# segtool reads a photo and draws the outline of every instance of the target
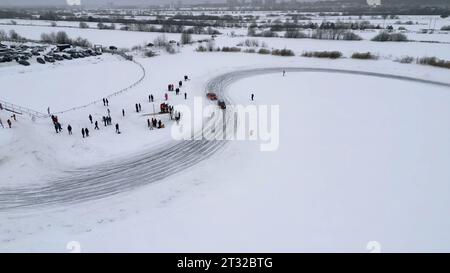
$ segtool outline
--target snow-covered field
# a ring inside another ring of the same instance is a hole
[[[249,251],[253,252],[344,251],[366,252],[367,242],[378,241],[384,251],[450,251],[449,222],[446,217],[450,203],[450,172],[447,167],[450,157],[450,130],[450,87],[401,80],[358,75],[316,72],[296,72],[288,68],[328,68],[398,75],[450,84],[449,70],[412,64],[400,64],[391,60],[404,55],[450,57],[448,44],[352,42],[258,38],[274,48],[291,48],[298,54],[305,50],[342,50],[347,57],[355,51],[372,51],[385,58],[375,61],[363,61],[346,58],[331,61],[297,57],[282,57],[240,53],[199,53],[194,51],[195,45],[182,47],[177,55],[163,54],[153,58],[134,58],[147,70],[143,82],[120,95],[111,98],[109,107],[99,104],[58,115],[65,131],[56,135],[51,121],[19,116],[12,129],[0,129],[0,192],[16,188],[49,187],[52,179],[70,175],[71,171],[110,162],[120,162],[175,143],[170,134],[171,126],[178,126],[166,116],[160,117],[168,128],[150,131],[146,128],[148,115],[164,100],[164,94],[169,93],[169,104],[193,108],[195,96],[204,99],[205,85],[211,78],[234,71],[279,67],[279,72],[252,76],[232,82],[225,92],[235,104],[280,105],[279,149],[273,152],[261,152],[259,141],[232,141],[204,161],[158,181],[113,195],[84,202],[64,203],[29,208],[3,209],[11,199],[0,200],[0,251],[47,251],[66,252],[67,242],[79,241],[82,251],[147,251],[154,252]],[[1,91],[0,99],[45,112],[49,105],[53,111],[65,110],[100,99],[131,84],[141,77],[142,70],[136,64],[110,54],[47,66],[0,66]],[[71,36],[81,36],[105,45],[130,46],[152,40],[148,33],[96,30],[74,30]],[[235,45],[247,38],[222,35],[216,39],[216,46]],[[114,123],[119,123],[123,134],[116,135],[112,126],[104,128],[100,117],[107,115],[108,107]],[[178,83],[186,74],[191,79],[184,83],[179,96],[166,91],[168,83]],[[40,35],[41,27],[17,26],[1,26],[15,28],[20,35]],[[100,131],[94,130],[88,119],[90,113],[100,124]],[[79,130],[87,126],[91,131],[91,137],[83,139]],[[5,125],[11,114],[0,110],[0,117]],[[65,128],[70,123],[74,128],[74,136],[68,136]],[[135,103],[142,103],[143,113],[135,113]],[[155,103],[148,103],[148,94],[154,94]],[[287,73],[283,78],[280,67],[286,67]],[[256,101],[249,101],[253,92]]]

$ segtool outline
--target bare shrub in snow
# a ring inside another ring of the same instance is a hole
[[[45,43],[54,43],[55,39],[56,41],[55,34],[54,32],[53,32],[48,34],[46,33],[42,33],[41,36],[41,41]]]
[[[70,38],[69,37],[66,32],[62,31],[58,31],[56,34],[55,39],[55,43],[62,44],[70,44],[71,42]]]
[[[351,31],[347,31],[342,34],[341,34],[342,39],[340,40],[355,41],[359,41],[363,39],[358,35],[355,33]]]
[[[252,48],[248,49],[245,49],[244,52],[247,53],[256,53],[256,50]]]
[[[160,35],[156,37],[153,42],[154,46],[159,47],[164,47],[168,45],[169,44],[165,35]]]
[[[75,39],[71,39],[67,34],[67,33],[63,31],[60,31],[56,33],[55,32],[49,33],[42,33],[41,36],[41,42],[52,44],[70,44],[74,46],[77,46],[87,48],[92,47],[92,43],[89,40],[79,37]]]
[[[362,38],[358,35],[351,31],[343,29],[317,29],[312,33],[311,37],[312,39],[329,40],[351,40],[355,41],[362,40]]]
[[[408,64],[414,62],[415,58],[410,56],[404,56],[400,58],[398,58],[394,61],[401,63]]]
[[[85,22],[80,22],[79,24],[79,28],[84,29],[90,28],[89,27],[89,25]]]
[[[222,52],[241,52],[241,49],[237,47],[223,47],[222,50]]]
[[[378,59],[378,56],[371,53],[370,52],[362,53],[361,53],[356,52],[352,54],[351,58],[356,59],[369,59],[374,60]]]
[[[165,47],[165,51],[170,54],[175,54],[177,52],[175,48],[175,47],[170,44],[167,44]]]
[[[295,56],[295,54],[292,50],[288,49],[276,49],[272,50],[271,54],[277,56]]]
[[[408,40],[407,36],[401,33],[389,33],[385,31],[384,31],[382,32],[381,32],[373,38],[370,40],[374,41],[383,42],[389,41],[398,42],[404,42],[408,41]]]
[[[68,43],[74,45],[72,46],[77,46],[87,48],[92,47],[92,45],[90,41],[86,39],[79,37],[74,40],[70,41],[70,38],[69,40],[70,42]]]
[[[258,52],[258,54],[261,54],[266,55],[271,53],[271,51],[267,49],[263,48],[261,48]]]
[[[23,41],[26,39],[24,38],[18,34],[15,30],[10,30],[9,33],[9,37],[11,40],[18,41]]]
[[[5,30],[1,29],[0,30],[0,40],[5,40],[9,37],[8,36]]]
[[[341,57],[342,57],[342,53],[338,51],[312,51],[310,52],[306,51],[302,53],[303,58],[304,57],[308,57],[323,58],[337,59]]]
[[[424,58],[419,58],[417,61],[418,64],[435,66],[436,67],[446,68],[450,69],[450,61],[448,61],[436,58],[437,57],[422,57]]]

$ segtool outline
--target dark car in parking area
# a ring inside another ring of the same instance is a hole
[[[38,63],[43,64],[45,64],[46,63],[43,58],[39,57],[36,59]]]
[[[30,64],[28,61],[24,60],[19,60],[18,63],[24,66],[29,66]]]
[[[45,61],[47,62],[54,63],[55,62],[54,58],[50,57],[45,55],[44,58]]]
[[[59,61],[63,61],[65,59],[63,57],[57,54],[55,54],[52,56],[55,60]]]

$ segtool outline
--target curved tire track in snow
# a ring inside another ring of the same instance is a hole
[[[49,179],[45,185],[35,185],[5,188],[0,188],[0,211],[22,208],[27,208],[63,204],[70,204],[103,198],[132,190],[163,179],[187,169],[200,162],[207,159],[226,145],[229,141],[211,141],[203,139],[194,141],[173,141],[159,149],[153,149],[127,158],[105,162],[88,168],[80,168],[64,172],[60,178]],[[443,86],[450,88],[450,84],[446,83],[395,75],[369,72],[321,68],[308,68],[278,67],[276,68],[265,68],[237,71],[224,74],[214,78],[207,83],[205,91],[213,90],[230,105],[231,101],[226,92],[229,85],[241,79],[252,76],[273,73],[280,73],[283,69],[289,72],[314,72],[335,73],[370,76]],[[206,120],[204,129],[196,133],[197,136],[212,129],[215,119]],[[231,115],[227,114],[227,121],[230,121]]]

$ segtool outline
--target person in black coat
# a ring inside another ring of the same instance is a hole
[[[83,138],[85,138],[85,130],[83,127],[82,130],[81,130]]]
[[[72,128],[70,124],[69,124],[67,128],[69,135],[72,135]]]

